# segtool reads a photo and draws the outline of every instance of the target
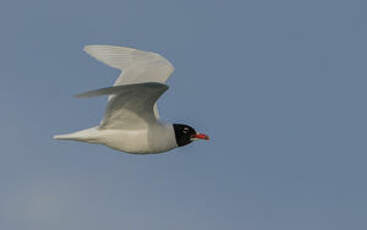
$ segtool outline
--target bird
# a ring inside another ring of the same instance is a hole
[[[199,132],[187,124],[175,123],[168,123],[161,120],[157,104],[157,100],[168,90],[169,86],[165,83],[174,70],[173,65],[165,58],[159,54],[127,47],[107,45],[88,45],[84,47],[84,51],[92,57],[113,68],[119,69],[121,72],[119,76],[115,81],[112,87],[98,89],[75,95],[78,98],[89,98],[99,96],[108,96],[107,104],[104,116],[99,125],[93,127],[67,134],[52,136],[57,140],[69,140],[97,144],[101,144],[118,151],[133,154],[152,154],[163,153],[179,147],[185,146],[197,140],[209,140],[209,136]]]

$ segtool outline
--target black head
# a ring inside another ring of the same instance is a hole
[[[209,137],[208,136],[204,134],[198,133],[191,127],[187,125],[183,124],[173,124],[173,126],[175,133],[176,142],[178,146],[183,146],[191,143],[192,141],[201,139],[208,140],[209,140]]]
[[[196,133],[196,131],[191,127],[187,125],[181,124],[173,124],[173,127],[175,132],[176,142],[178,146],[183,146],[189,144],[193,141],[192,138]]]

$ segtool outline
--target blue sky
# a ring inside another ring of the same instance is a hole
[[[162,1],[108,1],[17,1],[3,0],[0,9],[0,101],[1,105],[0,204],[0,228],[9,230],[28,229],[89,229],[279,229],[283,230],[304,229],[367,229],[366,141],[367,3],[358,0],[260,1]],[[86,44],[107,44],[128,46],[160,53],[171,61],[177,69],[169,81],[170,89],[160,100],[161,117],[172,122],[184,122],[211,136],[211,142],[200,142],[159,155],[139,156],[120,153],[102,146],[71,142],[58,142],[51,139],[52,135],[91,127],[98,123],[103,115],[106,98],[79,100],[71,96],[87,90],[110,86],[118,75],[118,71],[103,65],[81,51]]]

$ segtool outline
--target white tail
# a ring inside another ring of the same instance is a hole
[[[84,142],[93,143],[99,143],[98,139],[98,128],[96,127],[92,127],[94,128],[91,128],[83,130],[68,134],[58,135],[53,136],[54,139],[59,140],[71,140]]]

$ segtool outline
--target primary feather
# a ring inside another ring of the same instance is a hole
[[[164,83],[169,77],[174,70],[173,66],[167,59],[156,53],[138,50],[130,48],[106,45],[91,45],[85,46],[84,51],[93,57],[109,66],[123,71],[113,85],[119,85],[135,83],[150,82],[157,82]]]
[[[129,84],[149,82],[154,82],[165,83],[174,70],[173,66],[167,59],[156,53],[138,50],[136,49],[124,47],[107,45],[89,45],[84,47],[84,51],[96,59],[111,67],[116,68],[122,71],[118,78],[115,81],[114,86]],[[159,110],[156,103],[153,108],[156,118],[159,119]],[[110,96],[108,100],[110,101],[114,96]]]

